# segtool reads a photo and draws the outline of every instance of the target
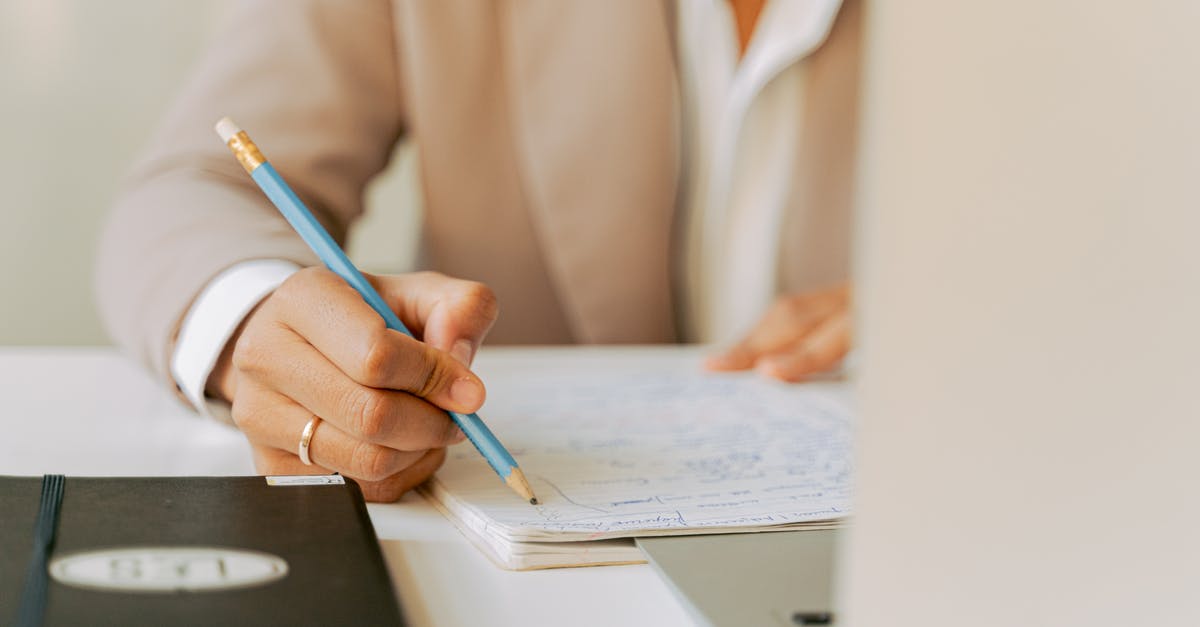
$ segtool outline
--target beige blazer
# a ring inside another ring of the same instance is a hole
[[[669,0],[493,0],[355,0],[262,0],[247,3],[220,34],[173,106],[116,204],[101,241],[97,273],[98,304],[114,338],[168,381],[168,358],[182,317],[201,288],[225,267],[252,258],[282,258],[306,265],[319,263],[252,183],[211,130],[216,119],[228,114],[249,131],[279,171],[340,241],[363,208],[364,185],[383,168],[401,136],[416,137],[426,206],[423,240],[427,268],[488,283],[498,293],[501,313],[490,340],[505,343],[662,343],[680,339],[673,296],[681,160],[673,7]],[[827,42],[805,61],[809,66],[795,205],[806,208],[802,235],[784,241],[782,289],[805,289],[846,277],[858,60],[858,2],[847,2]]]

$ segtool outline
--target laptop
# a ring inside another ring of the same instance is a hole
[[[835,548],[842,530],[804,530],[756,533],[638,538],[636,542],[649,561],[669,585],[698,624],[716,627],[796,627],[836,625],[832,591]]]

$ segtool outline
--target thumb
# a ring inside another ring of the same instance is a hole
[[[482,283],[448,277],[437,272],[421,272],[411,274],[369,277],[389,305],[416,336],[428,345],[451,354],[460,363],[469,366],[476,352],[494,323],[499,312],[495,293]]]

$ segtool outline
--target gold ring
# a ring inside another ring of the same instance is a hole
[[[315,431],[321,419],[314,415],[307,423],[303,429],[298,448],[298,455],[302,463],[306,465],[312,465],[312,461],[309,454],[310,445]]]

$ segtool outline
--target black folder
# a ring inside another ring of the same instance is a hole
[[[45,570],[44,625],[402,625],[399,607],[359,487],[351,480],[335,476],[271,480],[265,477],[65,478],[55,533]],[[42,477],[0,477],[0,624],[13,624],[23,597],[28,597],[30,565],[43,490]]]

